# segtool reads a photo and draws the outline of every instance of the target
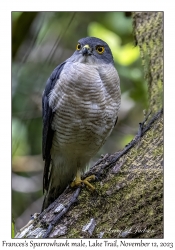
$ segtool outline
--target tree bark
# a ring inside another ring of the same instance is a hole
[[[92,193],[84,188],[80,188],[73,190],[68,187],[61,196],[44,211],[40,214],[35,214],[33,219],[22,229],[17,233],[16,238],[117,238],[163,238],[163,113],[162,109],[163,83],[163,12],[135,12],[133,15],[133,22],[136,44],[140,47],[141,55],[145,72],[145,78],[148,84],[148,93],[150,105],[144,122],[140,123],[138,133],[132,141],[123,150],[112,155],[107,155],[99,160],[84,177],[94,173],[97,179],[93,184],[95,187],[96,191]]]

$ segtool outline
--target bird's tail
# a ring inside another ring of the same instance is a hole
[[[48,182],[46,187],[45,188],[45,195],[43,203],[41,212],[45,209],[59,197],[66,188],[71,181],[73,181],[73,177],[74,178],[76,173],[70,172],[72,171],[67,171],[67,170],[72,168],[67,168],[67,163],[65,167],[65,162],[63,165],[60,161],[58,165],[58,163],[52,166],[52,167]],[[51,163],[53,164],[53,162]]]
[[[41,212],[46,209],[49,205],[55,201],[64,190],[66,187],[65,185],[65,188],[60,188],[58,185],[57,187],[53,187],[47,191],[46,190],[45,195],[42,207]]]

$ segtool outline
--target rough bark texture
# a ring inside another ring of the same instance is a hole
[[[135,138],[124,150],[113,155],[107,155],[98,162],[86,175],[94,173],[98,179],[93,183],[97,191],[93,193],[87,191],[86,188],[74,190],[67,188],[63,194],[46,210],[41,214],[34,217],[25,228],[21,229],[15,238],[122,238],[163,238],[163,114],[162,110],[163,86],[163,12],[137,12],[133,14],[133,20],[136,43],[140,48],[145,74],[145,78],[148,83],[150,105],[149,110],[150,114],[144,123],[141,123],[138,133]]]
[[[139,47],[143,65],[144,67],[145,79],[148,85],[148,96],[149,100],[150,110],[152,114],[156,112],[162,108],[163,102],[163,12],[134,12],[133,15],[133,23],[136,43]]]

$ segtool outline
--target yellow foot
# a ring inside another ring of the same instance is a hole
[[[95,189],[95,187],[89,183],[89,181],[94,180],[95,180],[95,175],[88,176],[88,177],[83,180],[81,180],[80,174],[77,174],[77,175],[75,179],[71,184],[71,187],[80,186],[83,182],[90,190],[94,191]]]

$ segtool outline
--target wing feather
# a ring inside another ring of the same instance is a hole
[[[52,109],[49,105],[49,95],[51,91],[54,87],[66,62],[63,62],[63,63],[59,65],[56,67],[47,81],[45,89],[42,98],[42,116],[43,122],[42,141],[42,151],[43,159],[45,162],[44,172],[43,179],[43,191],[48,189],[49,181],[49,171],[51,159],[50,151],[52,146],[52,143],[54,132],[51,127],[52,122],[54,114],[53,110]]]

